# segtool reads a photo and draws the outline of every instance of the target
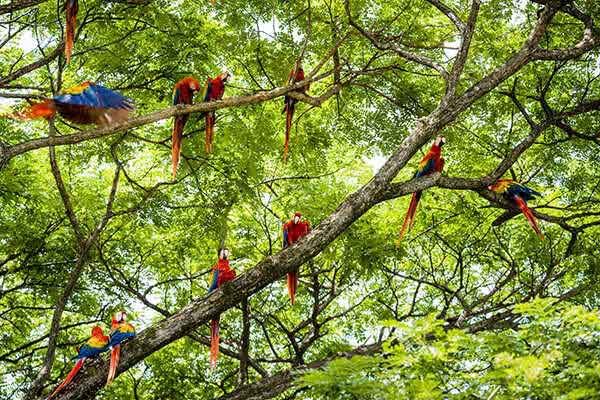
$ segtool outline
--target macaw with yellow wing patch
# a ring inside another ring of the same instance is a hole
[[[414,178],[425,176],[437,172],[442,172],[445,162],[441,155],[441,150],[446,141],[443,136],[437,136],[428,153],[424,156],[419,164],[418,168],[414,175]],[[411,200],[400,233],[399,241],[401,240],[406,232],[407,228],[411,229],[414,224],[414,220],[418,204],[422,195],[422,191],[417,191],[412,194]]]
[[[111,350],[111,354],[109,372],[107,379],[107,385],[111,383],[114,380],[120,357],[120,347],[122,343],[136,336],[134,327],[126,321],[126,313],[122,311],[116,314],[112,319],[109,346]]]
[[[529,188],[528,187],[518,183],[511,179],[499,179],[495,184],[488,186],[488,189],[495,192],[503,195],[520,209],[530,225],[541,240],[544,240],[544,236],[539,227],[536,219],[532,212],[527,205],[527,201],[528,201],[542,195],[540,193]]]
[[[207,102],[222,100],[225,89],[225,83],[230,79],[231,75],[228,71],[225,71],[213,79],[208,78],[206,83],[204,101]],[[205,115],[206,132],[205,145],[205,151],[210,154],[213,148],[212,145],[213,144],[214,128],[216,115],[215,111],[208,111]]]
[[[103,86],[88,81],[66,90],[61,94],[54,97],[32,105],[24,111],[15,113],[14,116],[20,119],[27,119],[44,118],[49,119],[54,118],[57,113],[67,120],[77,124],[87,124],[108,125],[125,121],[129,117],[129,113],[134,109],[132,100]]]
[[[193,97],[196,92],[200,90],[199,82],[194,77],[186,77],[175,84],[173,98],[173,105],[177,105],[182,104],[191,105],[193,101]],[[172,175],[175,179],[180,158],[182,138],[185,125],[189,117],[189,113],[184,115],[175,116],[172,134]]]
[[[78,354],[76,357],[77,361],[75,365],[64,380],[52,393],[47,399],[48,400],[52,398],[57,394],[72,381],[82,367],[87,358],[97,357],[100,354],[108,350],[109,338],[108,336],[104,335],[102,328],[95,326],[92,329],[92,336],[85,344],[78,349]]]

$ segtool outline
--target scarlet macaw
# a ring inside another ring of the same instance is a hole
[[[225,84],[230,77],[229,71],[225,71],[213,79],[208,78],[205,87],[205,92],[204,101],[207,102],[221,100],[224,94]],[[205,151],[210,154],[212,150],[213,137],[215,120],[216,115],[215,111],[210,111],[205,114],[206,128]]]
[[[67,64],[70,63],[70,60],[75,37],[76,21],[78,10],[78,0],[66,0],[65,5],[66,20],[65,29],[65,55]]]
[[[79,371],[87,358],[95,357],[108,350],[109,337],[103,334],[103,330],[98,326],[94,326],[92,329],[92,336],[85,344],[78,349],[78,355],[76,356],[77,362],[65,379],[52,393],[47,399],[48,400],[55,396],[58,393],[67,385],[70,383]]]
[[[421,160],[413,178],[415,178],[431,174],[435,172],[442,172],[445,162],[441,155],[441,149],[447,140],[442,136],[438,136],[432,145],[430,150]],[[413,226],[417,207],[423,191],[417,191],[412,194],[411,200],[400,233],[399,241],[400,239],[401,241],[408,227],[410,230]]]
[[[283,226],[283,247],[284,249],[298,241],[301,238],[307,235],[310,231],[310,222],[302,220],[302,215],[300,212],[296,212],[293,218],[285,224]],[[295,302],[295,296],[298,285],[298,269],[296,269],[287,274],[287,284],[288,292],[292,306]]]
[[[229,260],[229,249],[225,248],[221,248],[219,254],[218,263],[213,266],[210,278],[209,277],[211,283],[209,289],[209,294],[221,287],[222,284],[233,280],[236,276],[235,270],[230,269]],[[211,320],[211,333],[210,356],[210,367],[215,369],[219,351],[219,326],[220,316],[218,316]]]
[[[295,106],[297,100],[289,96],[285,96],[284,101],[284,108],[282,112],[286,114],[285,138],[284,147],[284,157],[283,155],[284,162],[286,161],[289,148],[289,141]],[[288,78],[288,85],[290,85],[304,80],[305,76],[299,60],[298,60],[295,66],[291,71]],[[310,88],[308,84],[297,91],[304,93]]]
[[[107,125],[127,120],[130,111],[134,109],[132,100],[125,97],[120,94],[100,85],[88,81],[66,90],[62,94],[33,105],[24,112],[16,113],[16,117],[22,119],[46,118],[51,120],[57,112],[64,118],[77,124],[92,124]]]
[[[518,206],[530,225],[541,240],[544,240],[544,236],[538,225],[535,217],[527,205],[527,201],[541,195],[540,193],[518,183],[511,179],[499,179],[495,184],[488,186],[488,189],[497,193],[503,194],[506,198],[517,206]]]
[[[176,83],[174,90],[173,105],[184,104],[188,105],[192,104],[194,95],[200,88],[199,82],[194,77],[186,77]],[[181,149],[181,145],[184,127],[189,117],[189,114],[174,117],[174,124],[172,134],[172,176],[175,178],[179,162]]]
[[[136,336],[135,329],[131,324],[126,322],[126,313],[122,311],[116,314],[112,319],[111,326],[109,347],[111,350],[111,354],[108,378],[107,379],[107,385],[111,383],[115,378],[116,372],[120,357],[120,345],[125,341]]]

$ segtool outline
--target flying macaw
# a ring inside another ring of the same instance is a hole
[[[302,220],[302,215],[300,212],[296,212],[293,218],[285,224],[283,226],[283,247],[284,249],[290,246],[310,232],[310,224],[308,221]],[[295,296],[298,285],[298,269],[287,273],[287,286],[290,299],[292,306],[295,302]]]
[[[230,268],[229,261],[229,249],[225,248],[221,248],[219,251],[218,263],[213,266],[210,278],[209,294],[221,287],[222,284],[233,280],[236,276],[236,272]],[[215,369],[219,351],[219,327],[220,315],[211,320],[211,333],[210,356],[210,367]]]
[[[126,322],[126,312],[121,311],[113,316],[111,326],[109,347],[111,350],[111,354],[108,378],[107,379],[107,385],[111,383],[115,378],[116,372],[120,357],[120,345],[125,341],[136,336],[135,329],[131,324]]]
[[[67,64],[70,63],[70,60],[75,38],[76,23],[76,19],[78,11],[78,0],[66,0],[65,5],[66,20],[65,29],[65,55]]]
[[[225,88],[225,84],[231,76],[228,71],[225,71],[213,79],[208,78],[205,87],[205,92],[204,101],[207,102],[221,100],[224,94]],[[213,137],[215,120],[216,115],[215,111],[210,111],[205,114],[206,128],[205,151],[210,154],[212,150]]]
[[[77,361],[75,365],[64,380],[52,393],[47,399],[48,400],[52,398],[71,382],[83,365],[86,359],[98,356],[100,354],[108,350],[109,338],[108,336],[104,335],[102,328],[98,326],[94,326],[92,329],[92,336],[85,344],[78,349],[78,354],[76,357]]]
[[[61,94],[54,97],[32,105],[23,112],[19,112],[13,115],[20,119],[53,118],[57,112],[65,119],[78,124],[90,124],[107,125],[124,121],[128,118],[130,111],[134,109],[132,100],[103,86],[88,81],[66,90]]]
[[[199,82],[194,77],[186,77],[175,84],[173,98],[173,105],[184,104],[188,105],[192,104],[194,95],[200,88]],[[181,145],[184,127],[189,117],[189,114],[174,117],[174,124],[172,134],[172,175],[175,179],[180,157]]]
[[[544,236],[538,225],[535,217],[527,205],[527,201],[528,201],[542,195],[540,193],[518,183],[511,179],[499,179],[495,184],[488,186],[488,190],[503,194],[506,198],[517,206],[518,206],[530,225],[541,240],[544,240]]]
[[[283,157],[285,163],[289,148],[289,141],[295,106],[297,100],[289,96],[285,96],[284,101],[284,107],[282,113],[286,113],[285,139],[284,146],[284,153]],[[305,80],[305,76],[299,60],[298,60],[289,75],[287,83],[289,85]],[[309,85],[307,85],[298,90],[298,92],[305,93],[309,89]]]
[[[430,150],[421,160],[413,178],[415,178],[431,174],[435,172],[442,172],[445,162],[441,155],[441,149],[447,140],[442,136],[438,136],[432,145]],[[408,227],[410,230],[414,224],[414,220],[418,204],[422,195],[422,191],[417,191],[412,194],[411,200],[400,233],[399,241],[400,239],[401,241]]]

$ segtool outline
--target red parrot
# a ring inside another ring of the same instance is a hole
[[[225,84],[231,76],[226,70],[214,79],[208,78],[206,83],[204,101],[207,102],[221,100],[224,94],[225,88]],[[205,151],[210,154],[212,150],[213,137],[215,120],[216,115],[215,111],[210,111],[205,114],[206,128]]]
[[[502,194],[519,208],[533,229],[541,240],[544,240],[544,236],[538,225],[535,217],[527,205],[527,201],[542,195],[540,193],[518,183],[511,179],[499,179],[495,184],[488,186],[489,190]]]
[[[302,220],[302,215],[300,212],[296,212],[293,218],[285,224],[283,226],[283,247],[284,249],[293,244],[310,232],[310,222]],[[298,269],[296,269],[287,274],[287,282],[288,292],[292,306],[295,302],[295,296],[298,284]]]
[[[52,393],[47,399],[48,400],[55,396],[58,393],[67,385],[70,383],[79,371],[87,358],[95,357],[108,350],[109,337],[103,334],[103,330],[98,326],[94,326],[92,329],[92,336],[85,344],[78,349],[78,354],[76,357],[77,361],[75,365],[64,380]]]
[[[24,119],[45,118],[49,119],[54,117],[57,112],[65,119],[78,124],[90,124],[107,125],[124,121],[128,118],[130,111],[134,109],[132,100],[125,97],[107,88],[88,81],[66,90],[62,94],[32,105],[25,111],[14,114],[17,118]]]
[[[66,18],[65,31],[65,55],[67,64],[70,63],[70,60],[75,38],[76,23],[76,19],[78,11],[78,0],[66,0],[65,5]]]
[[[120,347],[121,343],[136,336],[135,329],[131,324],[126,322],[126,313],[122,311],[119,312],[112,318],[109,347],[111,350],[111,354],[109,372],[107,379],[107,385],[113,381],[115,376],[120,357]]]
[[[285,139],[283,160],[286,161],[289,148],[289,141],[295,106],[297,100],[288,96],[285,96],[284,101],[284,107],[282,113],[286,113]],[[296,65],[291,71],[288,78],[288,85],[290,85],[304,80],[305,78],[304,72],[299,61],[297,61]],[[310,88],[308,84],[297,91],[304,93]]]
[[[212,267],[212,272],[211,272],[209,292],[210,293],[220,288],[223,283],[231,281],[237,276],[235,270],[230,269],[229,262],[229,251],[226,247],[219,250],[219,256],[218,263]],[[219,351],[219,326],[220,316],[218,316],[211,320],[211,333],[210,356],[210,367],[215,369]]]
[[[184,104],[188,105],[192,104],[194,95],[200,88],[199,82],[194,77],[186,77],[176,83],[174,90],[173,105]],[[185,115],[177,116],[174,119],[174,124],[172,134],[172,175],[175,179],[180,157],[181,145],[184,127],[189,117],[189,113]]]
[[[413,178],[415,178],[431,174],[435,172],[442,172],[445,162],[441,155],[441,149],[447,140],[442,136],[438,136],[432,145],[430,150],[421,160]],[[422,194],[422,191],[417,191],[412,194],[411,201],[400,232],[399,240],[401,241],[408,227],[410,230],[414,224],[414,220],[418,204]]]

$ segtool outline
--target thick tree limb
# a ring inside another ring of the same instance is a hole
[[[8,4],[0,6],[0,15],[11,13],[17,11],[37,5],[48,0],[13,0]]]

